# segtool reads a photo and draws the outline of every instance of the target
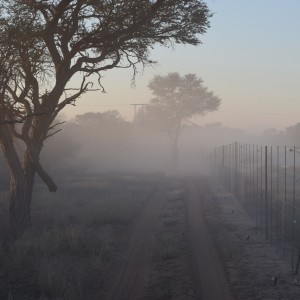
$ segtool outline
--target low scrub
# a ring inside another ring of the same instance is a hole
[[[155,180],[147,180],[130,175],[108,175],[82,180],[78,178],[66,179],[57,193],[53,195],[48,193],[44,187],[37,186],[33,200],[32,213],[33,227],[25,232],[18,240],[9,240],[7,223],[1,219],[0,228],[0,299],[26,300],[33,299],[47,300],[54,299],[72,300],[87,299],[86,295],[92,293],[86,288],[92,286],[95,291],[104,287],[105,273],[120,249],[121,239],[125,237],[132,223],[139,214],[145,203],[151,198],[156,185]],[[7,215],[7,202],[0,200],[1,216]]]

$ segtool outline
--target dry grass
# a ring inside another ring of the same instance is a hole
[[[40,296],[49,299],[70,299],[79,300],[83,299],[82,290],[82,277],[78,270],[74,268],[72,264],[67,262],[65,258],[60,258],[53,256],[55,257],[47,257],[39,259],[37,266],[38,283],[42,295]]]
[[[33,200],[32,211],[33,227],[27,231],[16,241],[7,242],[7,226],[3,220],[0,224],[0,299],[26,300],[33,299],[47,300],[54,299],[72,300],[87,299],[85,295],[92,293],[86,289],[92,286],[97,294],[103,285],[102,283],[105,278],[105,272],[120,249],[121,241],[126,235],[132,222],[136,219],[145,204],[153,195],[158,179],[128,175],[121,176],[111,174],[104,176],[92,176],[83,180],[73,177],[66,178],[61,182],[59,191],[55,194],[49,194],[44,187],[37,184]],[[7,200],[2,197],[0,201],[0,218],[7,215]],[[91,278],[90,274],[95,274],[95,278]]]

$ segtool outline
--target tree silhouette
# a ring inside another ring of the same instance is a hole
[[[145,110],[140,113],[139,120],[145,124],[148,124],[166,132],[170,141],[172,152],[172,165],[175,170],[177,169],[178,159],[178,143],[180,135],[184,127],[191,118],[195,116],[200,115],[217,110],[220,104],[221,100],[211,92],[207,88],[203,86],[203,81],[194,74],[189,74],[181,76],[177,73],[170,73],[165,76],[155,76],[150,82],[148,86],[154,96]]]
[[[12,232],[18,234],[31,224],[30,211],[31,196],[36,173],[53,193],[58,187],[44,169],[40,161],[40,154],[45,140],[57,131],[56,117],[67,105],[72,104],[83,94],[92,89],[92,78],[96,76],[102,89],[100,80],[102,72],[115,68],[132,68],[135,75],[137,64],[149,65],[153,63],[149,56],[149,52],[155,45],[170,46],[174,44],[185,44],[196,45],[200,44],[199,35],[206,32],[211,14],[205,3],[200,0],[137,0],[125,1],[121,0],[109,1],[77,0],[14,0],[8,1],[0,0],[0,119],[10,123],[0,127],[0,136],[1,146],[10,171],[10,220]],[[13,139],[20,139],[25,146],[22,158],[18,157]],[[82,77],[80,87],[72,87],[69,82],[76,74]],[[24,123],[17,125],[12,121],[22,119]]]

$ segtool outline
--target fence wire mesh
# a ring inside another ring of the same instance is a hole
[[[294,272],[298,273],[300,261],[300,160],[300,150],[295,147],[279,146],[261,146],[249,144],[242,144],[235,142],[235,143],[215,148],[211,155],[212,173],[222,184],[226,189],[236,196],[249,215],[254,221],[258,230],[270,243],[274,243],[278,252],[284,256],[290,263]]]

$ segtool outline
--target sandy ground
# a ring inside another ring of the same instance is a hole
[[[232,300],[234,299],[231,293],[221,262],[219,255],[215,248],[215,246],[209,233],[208,226],[205,219],[205,203],[206,199],[205,194],[205,190],[201,185],[200,187],[195,183],[193,179],[189,179],[187,183],[189,194],[188,200],[189,205],[188,214],[188,230],[193,264],[195,288],[197,299],[224,300]]]
[[[258,234],[254,222],[250,219],[237,200],[220,187],[205,178],[195,176],[186,178],[169,178],[158,190],[155,196],[148,204],[133,230],[130,238],[118,263],[118,271],[114,274],[110,291],[107,299],[130,300],[163,300],[167,299],[182,300],[188,299],[211,300],[268,300],[272,299],[291,300],[300,299],[300,292],[299,279],[292,274],[290,265],[276,252],[275,246],[268,244],[264,237]],[[278,280],[274,285],[275,276]]]
[[[250,218],[235,197],[230,194],[225,192],[223,188],[204,179],[199,179],[199,186],[205,199],[205,219],[212,237],[222,261],[222,263],[226,271],[227,277],[236,299],[247,300],[268,300],[272,299],[291,300],[296,300],[300,299],[300,292],[299,277],[294,276],[291,267],[290,262],[286,261],[279,252],[277,253],[275,245],[268,242],[264,236],[260,235],[254,221]],[[278,278],[275,285],[275,278]]]
[[[108,294],[107,299],[115,300],[140,299],[143,297],[145,287],[147,287],[151,270],[151,241],[153,234],[154,225],[157,221],[158,215],[164,202],[166,192],[165,191],[166,187],[160,186],[154,197],[148,204],[148,205],[140,217],[133,230],[129,241],[127,247],[122,255],[124,259],[120,263],[117,272],[113,281],[111,290]]]
[[[133,231],[126,250],[122,255],[124,259],[120,263],[118,272],[115,276],[111,291],[107,299],[127,300],[132,299],[151,299],[160,300],[167,299],[196,299],[219,300],[229,300],[233,299],[220,259],[212,241],[205,221],[200,191],[194,179],[171,178],[165,188],[161,187],[155,196],[145,209]]]

